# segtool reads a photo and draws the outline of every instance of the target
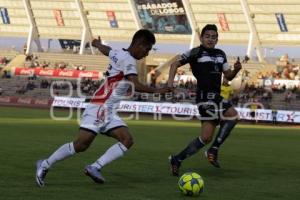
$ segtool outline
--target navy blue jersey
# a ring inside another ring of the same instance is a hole
[[[191,67],[193,74],[197,80],[197,93],[211,93],[215,93],[220,94],[221,83],[222,75],[223,71],[229,70],[229,67],[225,53],[219,49],[207,49],[201,45],[200,46],[192,49],[181,55],[180,63],[183,65],[189,63]]]

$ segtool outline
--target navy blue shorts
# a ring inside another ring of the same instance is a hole
[[[197,101],[197,105],[200,116],[200,120],[203,121],[214,121],[218,124],[222,118],[224,114],[232,105],[230,101],[223,99],[223,97],[216,93],[205,93],[207,94],[198,95]]]

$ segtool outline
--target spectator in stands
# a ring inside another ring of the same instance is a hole
[[[288,54],[285,54],[281,56],[280,61],[283,61],[288,62],[289,58]]]
[[[75,44],[73,47],[73,52],[74,54],[78,53],[78,48]]]
[[[229,67],[225,53],[222,50],[214,48],[218,41],[218,35],[217,26],[213,24],[207,24],[202,30],[200,36],[201,45],[182,54],[180,59],[172,63],[169,74],[168,86],[172,87],[177,68],[189,63],[192,69],[193,74],[197,80],[197,96],[196,101],[201,118],[202,126],[201,136],[196,138],[183,150],[179,154],[170,156],[171,171],[174,176],[179,176],[179,168],[183,160],[184,160],[197,152],[212,140],[216,126],[220,123],[220,128],[216,138],[211,146],[206,153],[208,159],[211,164],[216,167],[220,167],[217,159],[219,147],[229,135],[231,131],[237,123],[238,114],[234,107],[228,102],[223,101],[223,99],[220,95],[220,91],[222,74],[229,80],[232,80],[242,68],[241,64],[238,60],[234,65],[234,69],[232,71]]]
[[[246,54],[242,62],[243,63],[247,63],[250,59]]]
[[[292,100],[292,95],[291,91],[288,91],[285,95],[285,102],[289,104],[290,104]]]
[[[124,97],[130,88],[141,92],[158,93],[165,93],[171,90],[168,88],[154,88],[143,85],[138,80],[137,65],[137,61],[147,56],[152,47],[155,43],[155,37],[153,33],[145,29],[141,29],[134,34],[130,46],[126,49],[118,50],[112,49],[102,43],[100,38],[93,40],[92,45],[100,50],[104,55],[109,56],[110,60],[109,66],[107,72],[108,77],[105,81],[90,99],[90,102],[87,106],[82,116],[78,138],[74,141],[63,145],[58,149],[48,158],[37,162],[36,179],[38,185],[42,187],[44,183],[45,176],[52,165],[77,153],[85,151],[93,141],[98,133],[104,134],[114,138],[119,141],[110,147],[101,157],[92,164],[85,167],[85,173],[98,183],[102,183],[105,181],[100,171],[105,166],[111,162],[123,156],[126,151],[133,145],[133,139],[126,124],[117,114],[116,110],[120,102]]]
[[[50,83],[46,80],[41,80],[40,87],[41,88],[48,88],[50,85]]]
[[[35,88],[35,84],[33,82],[29,81],[26,85],[26,90],[28,91],[29,90],[33,90]]]
[[[0,85],[0,95],[2,95],[3,91],[2,87]]]
[[[9,60],[5,57],[1,57],[0,60],[0,65],[4,65],[8,64]]]
[[[156,72],[154,68],[155,67],[151,67],[150,74],[150,86],[152,87],[156,87],[156,79],[157,77]]]
[[[2,78],[11,78],[11,75],[9,71],[5,70],[3,72]]]
[[[160,82],[160,84],[159,82],[160,87],[164,87],[165,86],[167,82],[166,77],[163,77]]]
[[[26,54],[27,48],[27,44],[25,43],[23,46],[23,52],[25,56]]]
[[[276,109],[274,107],[272,110],[272,121],[273,125],[276,125],[277,123],[277,113],[278,113]]]
[[[229,81],[225,78],[227,77],[223,77],[223,81],[221,87],[221,96],[226,100],[230,100],[234,93],[233,89],[229,83]]]
[[[257,108],[258,110],[261,106],[259,105],[261,105],[256,98],[252,98],[251,97],[250,102],[248,102],[249,104],[248,103],[250,110],[250,115],[253,121],[253,123],[257,123],[258,122],[257,113]]]
[[[47,68],[50,64],[51,63],[48,63],[45,61],[39,66],[43,69]]]
[[[27,90],[26,91],[26,86],[24,85],[22,86],[17,86],[16,93],[19,94],[24,94]]]

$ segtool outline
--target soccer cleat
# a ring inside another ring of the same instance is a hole
[[[205,155],[210,163],[215,167],[218,168],[220,168],[220,165],[218,161],[218,150],[211,148],[209,149],[206,151],[205,150]]]
[[[49,170],[41,166],[43,161],[44,160],[38,160],[36,163],[36,181],[39,187],[44,187],[45,185],[45,184],[44,180],[48,171]]]
[[[173,176],[179,176],[179,170],[181,163],[180,161],[175,158],[175,156],[171,155],[169,157],[170,165],[170,169]]]
[[[99,183],[104,183],[105,181],[104,177],[101,174],[97,168],[90,165],[87,165],[84,169],[84,171],[85,175],[89,176],[94,182]]]

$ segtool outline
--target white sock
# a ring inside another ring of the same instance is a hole
[[[121,143],[119,142],[115,144],[108,149],[96,162],[91,165],[95,167],[99,170],[107,164],[108,164],[113,161],[124,155],[124,154],[128,149]]]
[[[63,145],[54,152],[49,158],[44,160],[41,165],[43,167],[47,169],[48,169],[54,164],[57,162],[67,158],[75,154],[76,153],[74,147],[73,142],[71,142]]]

